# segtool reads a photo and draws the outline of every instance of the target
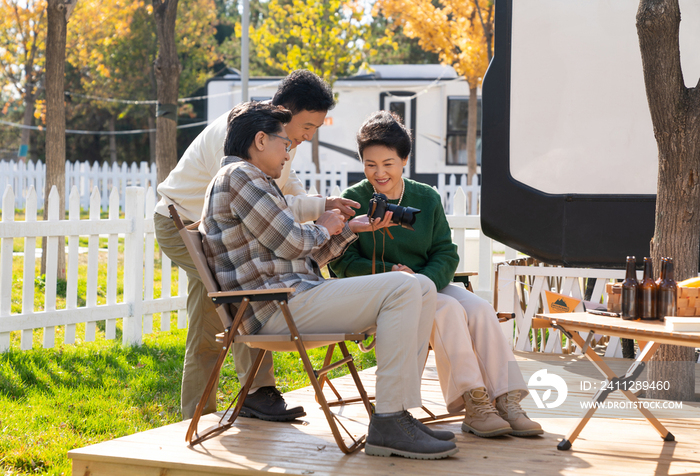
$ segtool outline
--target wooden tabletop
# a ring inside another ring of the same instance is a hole
[[[537,314],[535,318],[541,320],[539,324],[557,324],[570,331],[588,332],[592,330],[600,334],[625,338],[659,342],[665,344],[700,347],[700,332],[673,332],[667,331],[663,322],[656,320],[651,321],[631,320],[625,320],[620,318],[596,315],[584,312],[568,313]],[[533,320],[533,327],[543,327],[537,325]]]

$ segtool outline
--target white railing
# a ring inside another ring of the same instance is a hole
[[[71,162],[67,161],[65,165],[65,187],[67,204],[73,186],[77,187],[80,197],[79,202],[81,209],[88,210],[92,192],[96,186],[101,197],[100,202],[103,209],[108,208],[110,191],[116,187],[120,192],[120,207],[124,210],[125,190],[130,186],[152,187],[155,189],[157,178],[156,166],[146,162],[127,164],[103,164],[83,162]],[[44,208],[45,163],[40,162],[0,161],[0,186],[10,185],[15,192],[14,208],[23,209],[29,191],[32,186],[37,195],[37,204],[39,208]]]
[[[37,202],[39,208],[43,208],[44,199],[45,167],[44,163],[38,161],[35,163],[31,161],[24,162],[20,161],[0,161],[0,185],[3,189],[7,186],[11,186],[14,191],[15,201],[13,207],[19,209],[24,209],[28,190],[33,187],[37,194]],[[5,209],[5,203],[1,204]]]
[[[498,311],[515,313],[515,322],[503,325],[506,335],[514,349],[524,351],[535,351],[551,353],[560,353],[572,351],[581,354],[581,349],[574,349],[574,344],[566,337],[563,342],[559,331],[554,329],[532,329],[532,320],[537,312],[549,312],[545,291],[555,292],[582,300],[585,295],[585,279],[596,278],[590,301],[607,303],[607,296],[605,292],[605,283],[619,279],[624,279],[625,270],[572,268],[541,266],[511,265],[503,263],[498,267],[497,302]],[[618,337],[610,337],[605,354],[606,357],[622,357],[620,342]],[[593,337],[597,341],[603,336],[597,335]],[[576,310],[584,310],[580,303]]]
[[[21,331],[20,349],[31,349],[34,329],[43,329],[43,346],[49,348],[55,346],[56,326],[65,326],[64,343],[75,343],[77,323],[86,323],[85,341],[95,340],[96,321],[105,321],[105,338],[115,339],[117,319],[122,319],[122,343],[127,344],[141,344],[143,335],[153,332],[153,313],[162,313],[160,331],[169,331],[169,311],[178,311],[178,328],[186,327],[186,273],[179,269],[178,296],[171,296],[171,260],[162,253],[162,289],[160,298],[154,300],[154,233],[153,214],[155,195],[152,188],[126,187],[124,219],[119,217],[120,191],[112,189],[108,201],[109,219],[100,219],[101,197],[96,187],[90,197],[88,219],[80,220],[80,194],[77,186],[72,187],[68,202],[69,220],[58,220],[58,194],[54,186],[48,200],[48,221],[36,221],[37,193],[31,188],[26,195],[25,221],[15,221],[13,205],[15,199],[13,189],[7,186],[2,194],[3,210],[0,226],[0,353],[10,347],[10,331]],[[493,261],[491,240],[481,234],[479,216],[467,215],[465,193],[459,188],[453,197],[454,213],[447,216],[460,257],[459,271],[477,271],[466,267],[469,253],[479,254],[478,270],[479,276],[475,291],[487,300],[492,300]],[[44,310],[34,312],[36,250],[37,238],[48,237],[47,262],[44,289]],[[64,309],[56,309],[57,266],[59,239],[68,236],[66,259],[66,304]],[[21,284],[13,278],[13,238],[25,241]],[[123,298],[117,301],[118,237],[124,237],[124,251]],[[105,304],[98,304],[98,269],[106,266]],[[12,286],[22,286],[21,311],[12,313]],[[85,306],[78,306],[78,282],[80,278],[86,279]],[[87,272],[79,277],[79,255],[87,252]],[[89,236],[87,250],[79,247],[80,236]],[[107,237],[107,251],[99,248],[99,237]],[[329,192],[335,196],[342,193],[337,185]],[[513,258],[516,252],[506,249],[506,257]],[[317,193],[312,187],[308,194]]]
[[[0,353],[10,347],[10,331],[21,331],[20,349],[25,350],[32,348],[33,329],[43,329],[43,347],[50,348],[54,346],[57,326],[65,326],[64,343],[75,343],[75,324],[85,323],[85,341],[95,340],[95,322],[105,321],[105,337],[113,340],[116,336],[116,319],[122,319],[122,343],[127,344],[141,344],[143,333],[152,333],[153,313],[162,313],[160,327],[163,332],[170,329],[169,311],[178,311],[178,328],[186,328],[186,273],[179,269],[178,296],[171,296],[171,260],[163,254],[162,258],[161,297],[154,300],[154,236],[153,213],[155,195],[151,187],[146,194],[142,187],[126,187],[125,218],[119,218],[119,191],[114,187],[109,198],[109,219],[100,219],[101,198],[97,188],[93,189],[89,205],[89,220],[80,220],[80,195],[77,186],[73,186],[68,200],[69,220],[59,220],[57,188],[53,187],[48,200],[48,221],[36,221],[37,195],[33,188],[27,191],[25,221],[15,221],[13,205],[15,198],[12,187],[5,187],[3,198],[3,210],[0,234]],[[35,249],[38,237],[48,237],[43,311],[34,312],[35,267],[36,263]],[[24,253],[22,277],[22,307],[19,313],[11,313],[13,278],[13,241],[16,237],[24,240]],[[68,251],[66,255],[66,304],[64,309],[56,309],[57,272],[59,237],[68,236]],[[88,236],[85,306],[78,306],[78,286],[79,236]],[[118,236],[124,236],[123,299],[117,300]],[[106,304],[97,304],[98,267],[106,265]],[[100,257],[99,236],[107,237],[108,245],[106,259]]]
[[[155,164],[145,162],[128,164],[91,164],[87,162],[66,162],[66,204],[73,185],[77,186],[80,197],[80,205],[83,210],[87,210],[94,187],[98,187],[101,198],[100,202],[103,209],[108,208],[110,191],[115,186],[120,192],[120,208],[124,209],[125,190],[127,186],[156,187],[157,173]],[[37,202],[39,209],[44,207],[45,164],[41,162],[0,161],[0,187],[11,186],[15,192],[15,209],[23,209],[28,191],[32,186],[37,194]],[[294,165],[295,172],[306,188],[317,188],[317,183],[321,185],[321,195],[330,197],[335,186],[342,190],[348,187],[348,176],[345,163],[331,168],[322,168],[321,173],[317,175],[313,164],[300,163]],[[471,185],[466,185],[467,181],[466,175],[438,174],[438,184],[435,188],[441,196],[446,213],[451,214],[455,194],[458,188],[462,188],[467,200],[467,210],[470,215],[479,215],[480,187],[477,180]]]
[[[316,174],[314,164],[307,164],[302,163],[294,165],[294,171],[306,190],[312,187],[318,191],[317,183],[320,184],[320,195],[327,197],[332,196],[335,189],[344,190],[348,187],[346,164],[344,163],[339,167],[335,166],[328,168],[321,167],[321,173]]]
[[[478,215],[480,212],[480,186],[476,177],[471,185],[467,185],[467,174],[458,175],[452,174],[448,175],[444,174],[438,174],[438,184],[436,188],[443,200],[443,206],[447,214],[453,213],[452,207],[457,190],[461,188],[467,200],[467,212],[471,215]]]

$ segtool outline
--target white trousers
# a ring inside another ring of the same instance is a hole
[[[488,302],[458,285],[451,284],[438,292],[435,319],[430,342],[435,354],[438,377],[449,413],[459,412],[464,406],[462,397],[465,392],[480,387],[486,387],[490,396],[494,398],[512,390],[521,390],[521,399],[528,394],[527,388],[514,356],[503,334],[494,309]]]
[[[420,381],[428,350],[428,343],[435,315],[436,292],[434,282],[422,275],[414,275],[403,272],[393,272],[384,274],[331,280],[300,293],[291,299],[288,304],[298,330],[303,333],[361,332],[373,326],[377,327],[377,344],[375,349],[377,362],[376,379],[376,413],[395,412],[421,406]],[[259,334],[288,334],[288,328],[281,311],[277,310],[261,329]]]

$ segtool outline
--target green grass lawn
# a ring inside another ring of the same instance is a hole
[[[75,345],[58,345],[52,349],[37,348],[23,352],[18,350],[18,333],[12,333],[13,345],[9,352],[0,354],[0,466],[5,476],[34,474],[69,475],[71,471],[66,451],[180,421],[179,399],[186,330],[177,330],[176,313],[171,314],[171,332],[158,332],[144,336],[144,344],[138,347],[122,346],[120,325],[116,341],[104,341],[104,326],[98,322],[97,341]],[[309,382],[297,353],[275,354],[274,359],[278,386],[282,392],[307,386]],[[222,370],[217,398],[219,409],[225,408],[240,388],[230,356]],[[359,369],[375,366],[374,353],[363,354],[351,343],[350,348]],[[321,366],[325,352],[324,348],[310,352],[315,368]],[[329,375],[334,378],[347,372],[336,370]],[[84,325],[78,325],[78,337],[82,336]],[[39,339],[40,331],[35,331],[35,339]]]

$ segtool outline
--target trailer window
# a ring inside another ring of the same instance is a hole
[[[448,97],[447,117],[446,152],[446,161],[447,165],[467,165],[467,140],[468,118],[468,107],[469,109],[468,97]],[[477,139],[477,164],[480,165],[481,147],[481,99],[478,99],[476,141]]]
[[[390,102],[389,107],[389,111],[396,114],[401,120],[402,124],[406,125],[405,119],[406,107],[406,103],[402,101],[393,101],[395,102]]]

